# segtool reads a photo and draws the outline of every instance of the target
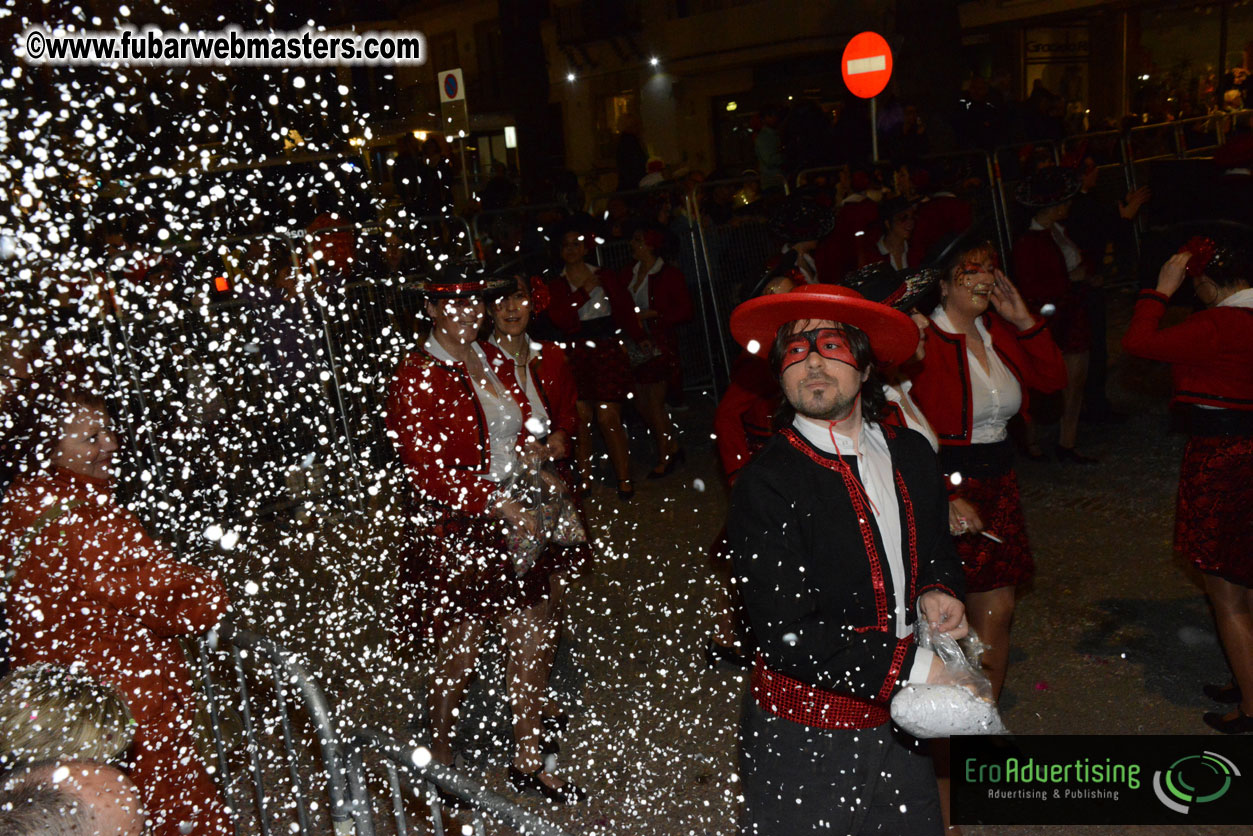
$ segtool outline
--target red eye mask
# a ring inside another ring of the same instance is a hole
[[[803,361],[814,351],[825,358],[846,363],[856,369],[859,367],[846,336],[841,330],[824,328],[797,333],[789,337],[784,345],[780,369],[780,373],[795,364]]]

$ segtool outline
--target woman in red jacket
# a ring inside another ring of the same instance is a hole
[[[682,271],[660,257],[668,234],[664,227],[655,224],[638,229],[629,241],[634,264],[627,270],[626,281],[638,318],[647,336],[637,347],[633,370],[637,400],[636,407],[652,431],[658,450],[658,465],[647,475],[651,480],[670,474],[684,456],[665,405],[666,390],[671,381],[677,378],[682,383],[677,328],[693,319],[693,306]]]
[[[574,785],[545,770],[540,750],[541,702],[547,676],[541,669],[545,637],[550,631],[548,575],[516,558],[508,540],[535,531],[535,517],[508,491],[507,482],[520,471],[523,449],[537,444],[530,401],[520,387],[509,357],[493,365],[476,339],[485,317],[484,296],[504,290],[508,283],[473,272],[423,282],[431,331],[419,348],[402,361],[390,386],[386,423],[417,495],[402,579],[403,602],[418,614],[419,630],[435,640],[435,660],[429,686],[433,757],[449,765],[458,707],[473,673],[487,623],[500,621],[506,639],[508,693],[514,717],[515,756],[508,772],[516,790],[533,792],[563,803],[576,803],[583,795]]]
[[[1012,283],[996,265],[996,252],[990,243],[962,248],[947,265],[940,283],[941,303],[931,314],[923,360],[913,372],[912,395],[940,439],[940,459],[950,484],[950,523],[966,573],[967,611],[973,628],[989,646],[983,658],[998,697],[1005,675],[1016,586],[1032,577],[1033,565],[1006,426],[1012,416],[1026,409],[1028,389],[1048,392],[1060,390],[1066,383],[1064,362],[1043,321],[1032,314]]]
[[[229,603],[224,587],[212,573],[176,560],[149,536],[135,516],[114,501],[112,459],[118,447],[103,398],[78,375],[32,383],[24,473],[9,487],[0,506],[0,560],[10,577],[4,601],[10,624],[13,667],[43,663],[66,667],[77,666],[121,693],[136,723],[129,773],[139,790],[157,836],[234,833],[226,809],[197,752],[193,732],[196,703],[179,637],[203,633],[219,622]]]
[[[1234,681],[1225,686],[1205,685],[1205,693],[1220,702],[1239,703],[1231,714],[1205,713],[1204,722],[1223,733],[1253,733],[1253,513],[1253,328],[1253,254],[1248,245],[1250,230],[1240,236],[1194,238],[1161,268],[1156,289],[1142,291],[1122,344],[1127,353],[1171,364],[1174,381],[1174,403],[1185,407],[1191,428],[1180,472],[1176,515],[1175,548],[1201,570]],[[1206,307],[1175,326],[1162,328],[1161,321],[1170,298],[1182,284],[1190,274],[1197,296]]]
[[[514,282],[513,289],[491,306],[493,332],[483,345],[489,361],[500,376],[508,364],[512,366],[520,388],[530,403],[532,432],[544,447],[544,456],[553,463],[583,518],[583,511],[579,489],[571,466],[575,440],[579,430],[574,379],[564,352],[557,344],[548,341],[536,342],[527,334],[532,312],[541,313],[547,306],[546,289],[540,277],[518,274],[507,277]],[[562,547],[550,544],[538,560],[534,570],[548,575],[550,587],[549,619],[553,629],[546,638],[536,680],[546,683],[551,672],[562,629],[565,591],[570,578],[585,568],[592,557],[589,544]],[[544,724],[565,727],[564,714],[545,698]]]
[[[549,280],[547,287],[551,300],[548,312],[550,320],[564,335],[576,387],[580,431],[576,439],[576,459],[584,481],[589,477],[591,453],[591,426],[594,419],[602,434],[615,475],[620,499],[633,498],[628,438],[622,417],[622,404],[627,400],[633,383],[627,354],[622,343],[623,334],[638,342],[645,339],[631,296],[618,276],[585,262],[587,248],[582,231],[570,229],[561,237],[562,272]]]
[[[1077,172],[1067,168],[1049,167],[1037,171],[1021,184],[1016,194],[1017,201],[1034,212],[1032,222],[1015,243],[1012,254],[1013,272],[1023,299],[1032,313],[1046,315],[1049,329],[1065,360],[1068,381],[1062,395],[1063,402],[1059,436],[1055,451],[1059,463],[1094,464],[1097,459],[1078,453],[1075,449],[1084,388],[1089,366],[1091,333],[1086,311],[1085,282],[1090,265],[1084,265],[1081,251],[1066,233],[1062,223],[1068,216],[1071,200],[1081,187]],[[1037,446],[1032,432],[1028,450],[1032,458],[1042,459],[1046,456]]]

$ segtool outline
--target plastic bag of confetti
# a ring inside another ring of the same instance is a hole
[[[995,702],[990,681],[982,671],[979,662],[984,646],[973,632],[960,642],[949,635],[934,630],[925,618],[919,618],[914,628],[918,647],[932,650],[942,660],[952,684],[907,684],[893,697],[890,707],[891,718],[903,729],[916,737],[924,739],[957,735],[1008,734]]]

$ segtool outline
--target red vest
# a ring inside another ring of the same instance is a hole
[[[544,341],[538,343],[540,349],[538,353],[533,353],[528,364],[529,373],[536,384],[537,391],[552,423],[552,431],[564,431],[572,441],[577,438],[579,427],[576,404],[576,395],[574,379],[564,350],[555,343]],[[482,346],[498,376],[502,378],[505,374],[504,363],[509,362],[509,374],[513,375],[513,361],[500,348],[490,342],[481,342]]]

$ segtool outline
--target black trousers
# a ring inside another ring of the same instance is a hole
[[[922,744],[899,731],[890,722],[874,729],[828,730],[808,727],[769,714],[759,707],[749,691],[745,699],[740,738],[740,778],[745,802],[739,829],[741,836],[796,836],[812,834],[907,836],[939,836],[943,829],[933,765]]]

